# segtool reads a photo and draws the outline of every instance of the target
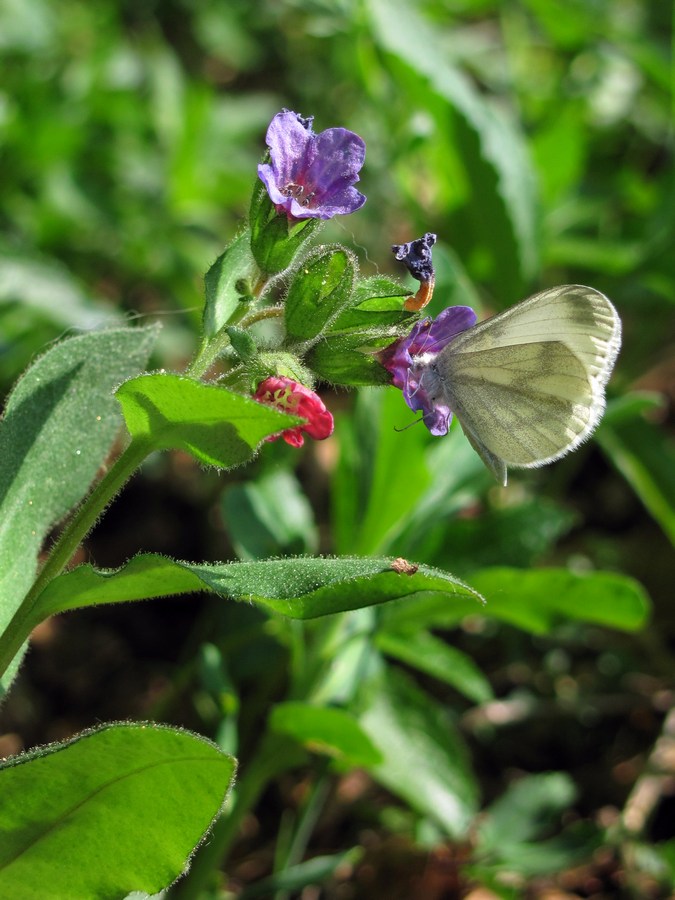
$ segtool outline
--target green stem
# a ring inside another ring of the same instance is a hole
[[[46,587],[68,564],[82,541],[94,525],[106,507],[127,481],[152,449],[146,442],[141,440],[131,442],[77,510],[54,544],[47,561],[0,638],[0,677],[2,676],[31,631],[42,619],[36,605],[40,595]]]
[[[185,374],[194,378],[202,378],[208,371],[222,352],[231,341],[226,329],[235,322],[231,320],[211,338],[204,338],[194,358],[187,368]],[[246,315],[238,322],[239,327],[246,329],[257,322],[271,318],[283,316],[283,309],[278,306],[264,308]]]

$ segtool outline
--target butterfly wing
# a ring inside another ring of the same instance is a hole
[[[604,410],[604,390],[620,345],[620,320],[610,301],[599,292],[587,287],[573,285],[549,289],[462,333],[439,354],[434,364],[440,388],[450,408],[456,413],[469,440],[500,481],[506,484],[506,466],[531,467],[549,463],[573,449],[594,430]]]

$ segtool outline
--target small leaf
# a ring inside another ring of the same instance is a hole
[[[210,267],[205,276],[205,304],[203,318],[204,335],[213,336],[228,322],[241,303],[241,291],[237,289],[240,281],[247,281],[257,276],[257,268],[250,250],[250,233],[246,229],[236,237]]]
[[[239,896],[239,900],[249,900],[256,897],[268,898],[274,896],[279,892],[299,892],[303,888],[309,885],[321,885],[341,867],[346,865],[353,867],[363,855],[362,847],[355,847],[342,853],[318,856],[289,867],[270,876],[246,888]]]
[[[203,738],[184,731],[154,725],[116,724],[83,734],[66,743],[49,745],[0,765],[0,894],[5,898],[66,897],[70,900],[121,897],[134,890],[154,894],[166,887],[182,873],[193,850],[208,831],[221,808],[234,778],[235,761]]]
[[[403,299],[410,295],[410,291],[403,286],[382,276],[375,276],[363,279],[358,279],[355,285],[351,307],[340,314],[330,325],[328,330],[332,333],[351,331],[356,329],[360,331],[389,327],[414,319],[413,315],[402,308]],[[391,340],[395,339],[393,334]]]
[[[466,833],[477,811],[478,798],[477,786],[469,765],[465,748],[444,709],[397,671],[388,669],[378,680],[368,686],[365,710],[360,718],[361,724],[383,756],[383,761],[371,770],[374,777],[395,794],[401,797],[415,809],[428,816],[454,838]]]
[[[303,342],[313,339],[323,331],[328,323],[337,317],[351,303],[356,267],[356,259],[350,251],[340,246],[325,245],[317,248],[307,256],[293,274],[284,305],[286,330],[289,339]]]
[[[376,646],[384,653],[454,687],[470,700],[480,703],[493,699],[494,695],[489,681],[467,655],[424,630],[412,629],[405,632],[378,631],[375,640]]]
[[[257,447],[265,437],[275,434],[305,421],[281,412],[272,407],[218,386],[203,383],[180,375],[158,373],[139,377],[126,382],[119,388],[116,395],[121,404],[128,429],[133,437],[147,442],[154,449],[182,449],[208,465],[227,468],[242,464],[252,458]]]
[[[287,702],[276,705],[270,718],[270,728],[274,731],[292,738],[300,743],[307,750],[332,757],[349,766],[370,766],[378,764],[383,757],[352,715],[343,709],[315,706],[299,702]]]
[[[537,839],[553,825],[555,821],[575,800],[577,791],[570,777],[565,773],[554,772],[523,777],[512,784],[502,796],[489,807],[479,827],[479,840],[481,851],[500,851],[501,858],[508,859],[508,853],[503,852],[504,848],[513,844]]]
[[[474,611],[481,596],[451,575],[420,565],[413,574],[401,574],[393,568],[391,559],[331,558],[293,557],[252,562],[201,564],[175,561],[153,554],[140,554],[118,570],[97,570],[89,565],[80,566],[54,579],[41,595],[34,609],[35,623],[55,613],[102,603],[123,602],[206,590],[227,598],[258,605],[264,609],[297,619],[306,619],[379,604],[420,593],[440,592],[447,604],[452,605],[464,598],[472,599]]]

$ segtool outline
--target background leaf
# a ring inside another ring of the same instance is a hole
[[[176,879],[185,868],[189,855],[213,823],[232,784],[236,762],[206,740],[191,733],[154,725],[116,724],[83,734],[67,743],[49,745],[0,765],[0,824],[3,836],[0,852],[0,894],[22,900],[43,895],[47,884],[49,896],[80,900],[121,897],[136,889],[154,894]]]
[[[411,683],[402,673],[391,669],[365,688],[365,705],[359,721],[383,756],[383,761],[372,770],[374,776],[393,793],[403,798],[414,809],[428,816],[448,834],[456,838],[465,833],[477,808],[478,799],[476,784],[467,759],[466,751],[445,710]]]
[[[307,750],[329,756],[348,766],[373,766],[381,761],[381,755],[350,713],[344,710],[336,708],[315,706],[299,702],[287,702],[275,705],[270,718],[270,725],[273,731],[290,737],[302,744]]]
[[[644,588],[634,579],[618,573],[606,572],[576,573],[562,569],[539,569],[523,570],[504,567],[496,567],[472,572],[471,583],[486,597],[486,605],[482,613],[536,634],[543,634],[552,630],[556,624],[569,619],[590,622],[627,631],[637,630],[646,624],[651,605]],[[461,600],[452,607],[442,608],[434,598],[415,598],[407,607],[398,605],[383,614],[391,620],[391,626],[401,628],[414,622],[421,626],[453,627],[464,615],[475,613],[475,608]]]

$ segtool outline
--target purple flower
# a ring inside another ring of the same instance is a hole
[[[312,129],[312,117],[304,118],[293,112],[285,110],[275,116],[268,129],[266,139],[270,152],[270,162],[258,165],[258,173],[278,211],[286,213],[290,218],[299,219],[313,218],[326,219],[356,211],[365,203],[366,198],[353,187],[365,159],[365,143],[358,135],[343,128],[330,128],[316,135]]]
[[[434,402],[429,392],[429,367],[433,360],[455,337],[475,324],[477,318],[475,312],[469,307],[457,306],[445,309],[435,320],[425,319],[415,324],[409,335],[396,341],[378,353],[379,362],[391,373],[393,384],[402,390],[407,405],[414,411],[422,411],[424,423],[433,435],[439,436],[447,433],[453,412],[445,403]]]

